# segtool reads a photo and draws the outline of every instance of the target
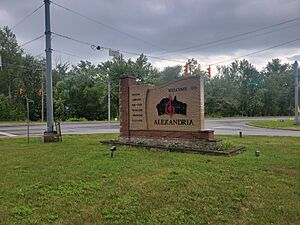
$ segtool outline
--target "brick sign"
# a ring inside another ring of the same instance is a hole
[[[119,140],[126,142],[139,138],[151,140],[163,139],[196,140],[214,140],[214,131],[204,129],[204,96],[203,77],[187,77],[156,87],[152,85],[137,85],[136,80],[133,76],[126,75],[121,78],[120,83],[120,135]]]
[[[203,80],[199,77],[188,77],[168,83],[164,85],[156,87],[149,85],[133,85],[129,87],[129,130],[151,130],[174,131],[199,131],[204,129],[204,111]]]

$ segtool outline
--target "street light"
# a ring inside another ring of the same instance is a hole
[[[26,98],[27,112],[27,140],[29,145],[29,123],[30,119],[29,114],[29,103],[33,103],[35,102],[27,97]]]

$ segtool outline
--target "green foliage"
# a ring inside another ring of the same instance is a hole
[[[41,86],[41,69],[42,62],[29,55],[24,55],[23,50],[19,47],[14,34],[10,31],[8,27],[4,27],[3,29],[0,29],[0,54],[2,57],[2,69],[0,72],[0,95],[4,95],[7,101],[5,104],[2,96],[1,103],[6,105],[6,109],[0,112],[0,120],[23,120],[26,114],[25,107],[26,105],[25,96],[34,101],[30,108],[30,119],[37,120],[41,117],[41,98],[39,94],[39,90]],[[21,87],[24,91],[24,95],[20,96],[19,90]]]
[[[19,206],[21,207],[16,207],[12,208],[11,212],[14,217],[19,218],[25,217],[29,215],[32,211],[31,209],[25,206]]]
[[[24,120],[25,118],[25,109],[21,107],[23,106],[17,105],[14,106],[14,105],[10,103],[8,97],[7,97],[2,94],[0,94],[0,122],[1,120],[3,121],[20,120]]]
[[[89,121],[85,118],[68,118],[68,120],[66,121],[73,122],[82,122]]]
[[[87,61],[80,61],[77,65],[59,64],[53,69],[53,78],[54,114],[55,120],[68,120],[68,118],[85,118],[89,120],[106,120],[108,108],[108,81],[111,85],[111,118],[119,118],[119,83],[120,77],[126,74],[135,76],[139,84],[145,83],[159,85],[178,79],[182,76],[182,66],[167,67],[160,71],[148,62],[148,58],[142,54],[135,60],[125,60],[122,55],[111,60],[95,65]],[[267,63],[266,68],[260,72],[250,63],[246,60],[235,61],[228,66],[218,67],[218,74],[210,79],[207,78],[206,74],[195,59],[190,59],[190,76],[205,76],[205,111],[206,115],[214,117],[243,116],[268,116],[289,115],[293,113],[294,91],[292,67],[288,64],[281,64],[280,59],[273,59]],[[32,56],[24,54],[23,50],[19,47],[15,36],[6,26],[0,30],[0,42],[1,46],[0,53],[2,57],[3,66],[0,72],[0,105],[1,109],[0,120],[15,120],[24,119],[26,103],[26,97],[34,101],[30,106],[30,120],[41,120],[42,98],[40,91],[42,81],[41,77],[45,62],[37,59]],[[22,97],[19,92],[20,87],[25,91]],[[45,88],[45,79],[43,79],[44,84]]]
[[[253,121],[246,123],[249,125],[261,127],[271,128],[280,129],[296,130],[300,130],[300,124],[296,125],[294,122],[294,118],[292,116],[290,119],[282,120],[284,121],[272,120],[265,120]]]
[[[220,151],[226,151],[232,148],[233,148],[234,145],[232,141],[225,140],[221,142],[219,146],[218,146]]]
[[[205,87],[205,100],[206,114],[210,116],[265,116],[278,116],[289,115],[292,113],[293,91],[293,74],[288,64],[281,65],[279,59],[273,59],[272,62],[268,62],[267,68],[267,72],[263,71],[259,73],[247,60],[235,61],[229,66],[218,67],[218,75],[214,77],[210,80],[206,80]]]

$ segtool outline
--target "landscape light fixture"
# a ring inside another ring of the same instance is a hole
[[[111,158],[114,158],[114,152],[117,150],[116,146],[112,146],[110,150],[111,150]]]
[[[258,157],[260,156],[260,151],[258,150],[255,151],[255,156]]]

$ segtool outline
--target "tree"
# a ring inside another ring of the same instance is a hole
[[[182,67],[180,66],[171,66],[173,67],[168,67],[164,68],[164,70],[158,73],[158,76],[154,83],[158,85],[159,84],[163,84],[177,79],[182,75],[180,75]]]
[[[0,29],[0,54],[2,57],[2,70],[0,73],[0,92],[8,96],[10,102],[12,98],[12,92],[16,91],[16,88],[21,68],[20,63],[21,65],[21,59],[22,51],[18,45],[15,35],[11,31],[6,25],[3,29]]]
[[[267,73],[280,73],[285,72],[289,69],[291,69],[291,66],[289,64],[285,63],[286,64],[281,64],[281,60],[277,58],[276,59],[272,59],[272,61],[267,63],[267,65],[265,69]]]

